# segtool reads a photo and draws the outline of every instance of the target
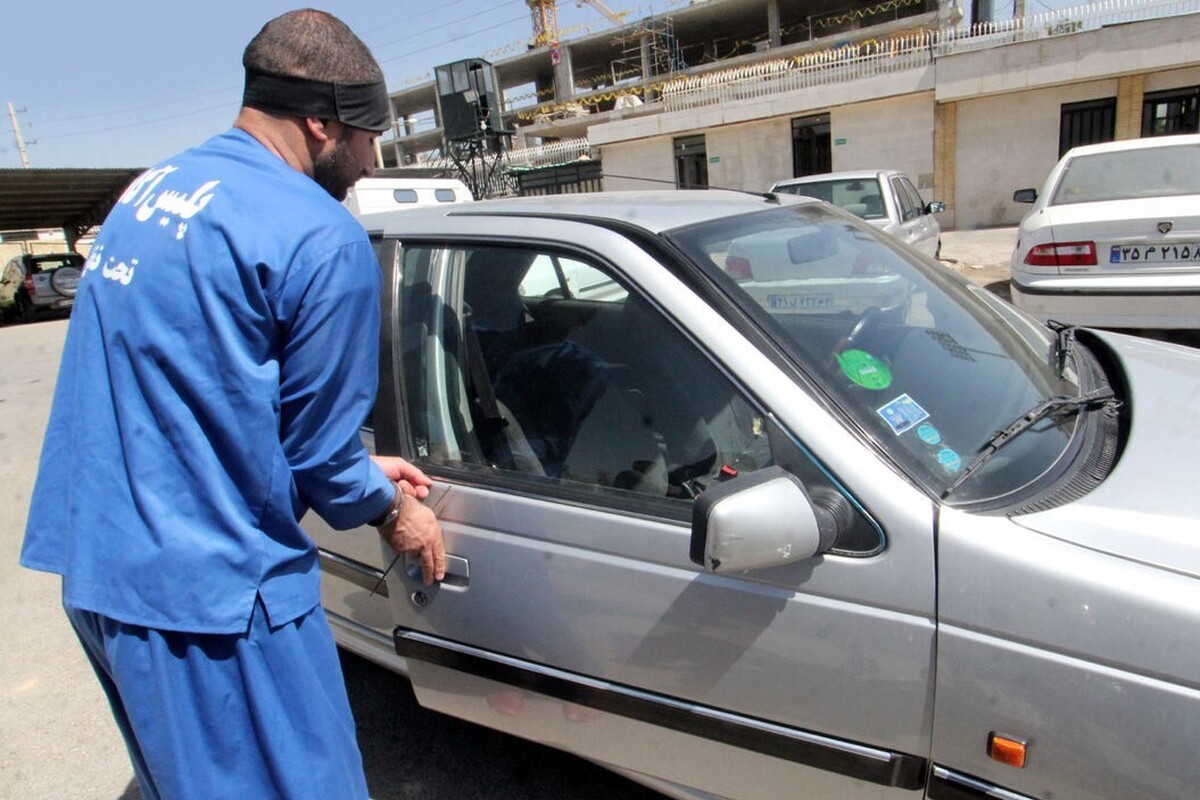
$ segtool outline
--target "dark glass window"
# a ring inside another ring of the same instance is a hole
[[[1073,147],[1090,144],[1112,141],[1115,137],[1116,98],[1106,98],[1104,99],[1065,104],[1061,108],[1059,153],[1060,157]]]
[[[832,170],[830,118],[828,114],[822,114],[792,119],[793,177],[802,177],[807,175],[828,173]]]
[[[676,180],[677,188],[684,189],[704,188],[708,186],[706,140],[703,134],[690,136],[674,139],[674,147],[676,166]]]
[[[1142,136],[1153,136],[1192,133],[1200,132],[1200,86],[1146,94],[1143,101]]]

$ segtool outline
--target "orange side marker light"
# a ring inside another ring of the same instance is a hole
[[[1024,768],[1026,763],[1028,740],[993,731],[989,733],[987,748],[987,753],[990,758],[1004,764],[1018,768]]]

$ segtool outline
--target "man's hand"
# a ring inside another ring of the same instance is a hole
[[[431,479],[421,470],[403,458],[392,456],[372,455],[371,459],[378,465],[390,480],[400,485],[402,491],[408,496],[423,499],[429,495],[429,487],[432,483]]]
[[[397,555],[413,555],[420,558],[424,583],[428,585],[444,579],[446,566],[444,543],[441,528],[433,512],[416,497],[407,493],[400,504],[399,513],[393,524],[387,527],[378,528],[380,534]],[[428,494],[428,487],[423,484],[417,484]],[[423,473],[416,469],[422,478]]]

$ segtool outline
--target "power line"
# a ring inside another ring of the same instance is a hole
[[[202,108],[154,119],[135,121],[101,128],[57,134],[39,135],[39,139],[59,139],[101,133],[170,121],[198,114],[224,109],[236,111],[236,107],[227,103],[219,105]]]

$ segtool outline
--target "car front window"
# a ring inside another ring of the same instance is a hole
[[[671,232],[667,235],[720,283],[788,353],[793,361],[859,428],[932,493],[941,496],[989,439],[1036,403],[1052,395],[1078,393],[1070,374],[1062,380],[1050,366],[1050,341],[1045,330],[1020,315],[999,312],[998,305],[951,275],[913,258],[871,227],[850,222],[818,206],[792,206],[706,223]],[[954,492],[952,502],[982,501],[1007,496],[1042,476],[1064,450],[1075,423],[1044,425],[1020,438]]]
[[[694,499],[717,481],[779,464],[800,477],[810,489],[837,491],[819,465],[800,452],[763,410],[648,298],[632,290],[612,266],[578,252],[533,245],[407,244],[400,249],[403,284],[399,315],[405,400],[403,407],[418,458],[427,471],[458,471],[471,480],[497,481],[506,488],[687,521]],[[835,545],[838,552],[869,555],[882,547],[882,532],[864,515],[856,514]]]
[[[1133,149],[1071,157],[1066,165],[1053,192],[1049,205],[1063,205],[1133,198],[1162,197],[1200,194],[1200,145],[1188,144]]]

